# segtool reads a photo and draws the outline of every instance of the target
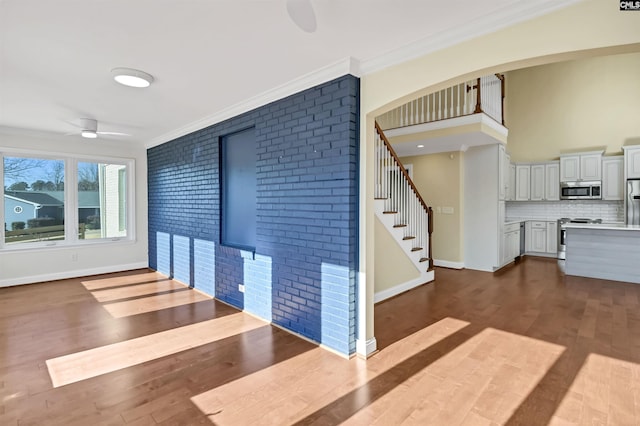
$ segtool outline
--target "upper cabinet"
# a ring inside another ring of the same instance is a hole
[[[559,200],[559,161],[546,163],[536,163],[528,165],[518,164],[516,167],[516,195],[515,199],[519,201],[554,201]]]
[[[626,178],[640,178],[640,146],[631,146],[629,147],[623,147],[624,151],[624,156],[626,160]]]
[[[623,156],[615,156],[611,157],[604,157],[602,160],[602,200],[623,200],[623,179],[624,171],[623,167],[624,165]]]
[[[598,181],[602,179],[602,151],[596,152],[587,152],[579,154],[563,155],[560,158],[560,182],[583,181]]]

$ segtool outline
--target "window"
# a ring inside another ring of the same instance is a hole
[[[65,240],[65,194],[64,190],[65,176],[65,161],[59,159],[19,156],[3,156],[4,218],[5,229],[4,244],[13,245],[37,242],[45,242],[50,244],[56,241]]]
[[[116,238],[126,237],[126,166],[121,164],[98,163],[92,162],[78,162],[78,212],[79,228],[78,239]]]
[[[256,168],[257,157],[255,135],[255,130],[251,128],[240,132],[225,136],[221,140],[221,193],[222,197],[221,204],[221,241],[223,245],[254,251],[256,244],[256,222],[257,206],[256,197],[257,193]]]
[[[0,240],[0,249],[7,249],[92,243],[134,238],[130,224],[133,213],[132,202],[133,160],[110,159],[61,158],[55,156],[0,153],[0,179],[4,183],[0,189],[0,217],[5,225]]]

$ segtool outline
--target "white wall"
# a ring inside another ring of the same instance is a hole
[[[0,150],[28,150],[57,153],[64,155],[90,155],[123,158],[131,158],[135,160],[135,226],[136,236],[135,241],[66,247],[61,247],[6,251],[0,251],[0,287],[28,283],[73,277],[138,268],[147,266],[147,182],[146,149],[138,144],[102,139],[88,141],[77,136],[63,137],[55,137],[3,129],[0,133]],[[72,260],[76,255],[78,260]]]

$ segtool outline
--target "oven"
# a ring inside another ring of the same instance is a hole
[[[558,259],[565,260],[566,258],[566,224],[569,223],[600,223],[603,221],[600,219],[578,218],[562,218],[558,220],[557,228],[558,230]]]

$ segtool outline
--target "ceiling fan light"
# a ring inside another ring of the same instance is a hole
[[[127,68],[114,68],[111,73],[115,81],[121,84],[131,87],[144,88],[149,86],[154,80],[153,76],[145,72],[138,70]]]
[[[92,130],[82,130],[81,135],[81,136],[85,138],[89,138],[93,139],[97,138],[97,132]]]

